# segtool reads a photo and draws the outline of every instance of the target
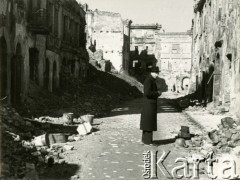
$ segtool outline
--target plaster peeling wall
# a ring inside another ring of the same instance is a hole
[[[240,75],[239,66],[239,61],[240,57],[239,50],[240,41],[239,37],[240,33],[239,0],[220,0],[222,1],[214,0],[201,0],[197,2],[196,1],[193,34],[193,58],[192,77],[191,81],[196,83],[196,90],[200,92],[199,96],[200,100],[209,98],[209,94],[213,94],[213,102],[216,108],[218,106],[230,107],[230,110],[240,117],[240,102],[239,73]],[[213,80],[213,89],[209,88],[209,85],[204,84],[201,78],[200,79],[202,73],[207,73],[207,82],[211,76],[208,75],[210,67],[214,67]],[[204,87],[207,89],[204,91]]]
[[[124,41],[124,26],[123,21],[120,14],[116,13],[101,11],[95,10],[95,11],[87,13],[86,22],[87,20],[88,42],[88,46],[95,43],[96,45],[96,50],[102,50],[103,54],[103,59],[106,60],[110,60],[112,64],[117,71],[121,71],[123,68],[123,63],[124,59],[123,57],[124,49],[123,51]]]

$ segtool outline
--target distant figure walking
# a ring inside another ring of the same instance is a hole
[[[161,93],[162,92],[158,91],[157,86],[155,81],[158,76],[159,72],[160,72],[158,67],[153,67],[151,70],[151,72],[146,78],[144,82],[144,95],[143,108],[141,113],[140,128],[143,132],[142,133],[142,143],[149,145],[153,143],[153,131],[157,131],[157,100]]]

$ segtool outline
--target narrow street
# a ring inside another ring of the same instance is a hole
[[[215,179],[220,180],[224,179],[239,180],[240,174],[240,30],[240,0],[183,0],[154,0],[150,1],[136,0],[0,0],[0,7],[0,162],[0,179],[47,180],[82,180],[130,179],[134,180],[147,179],[198,179],[202,180]]]
[[[74,150],[69,152],[65,153],[65,160],[70,164],[78,165],[79,169],[75,172],[70,166],[68,173],[63,173],[60,169],[56,170],[56,167],[49,171],[50,177],[44,177],[47,178],[57,178],[55,176],[65,178],[71,178],[64,176],[72,175],[72,179],[76,178],[85,179],[142,179],[143,163],[143,153],[148,150],[159,151],[160,156],[163,151],[171,151],[167,160],[166,161],[167,166],[171,170],[174,166],[174,161],[179,157],[186,157],[191,154],[191,150],[187,148],[177,148],[174,144],[176,136],[182,125],[191,127],[190,131],[195,134],[201,131],[186,115],[171,105],[172,101],[163,96],[159,99],[158,108],[158,130],[154,134],[154,141],[159,145],[158,147],[141,145],[141,132],[139,129],[139,122],[142,103],[142,99],[137,99],[125,103],[111,112],[108,117],[94,120],[95,133],[85,136],[83,140],[72,143],[70,144],[74,146]],[[164,179],[164,176],[158,171],[158,179]]]

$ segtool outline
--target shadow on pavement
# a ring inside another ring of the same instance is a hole
[[[158,140],[154,140],[153,143],[157,145],[165,145],[175,143],[176,139],[180,137],[176,136],[174,138],[166,139]],[[186,140],[190,140],[192,137],[196,137],[195,136],[194,134],[190,134],[190,138],[183,138]]]
[[[141,112],[143,104],[143,98],[139,98],[132,101],[131,104],[123,104],[114,109],[106,116],[104,118],[108,117],[112,117],[117,116],[126,115],[141,114]],[[177,113],[182,112],[180,107],[178,105],[176,100],[175,99],[159,98],[158,101],[158,108],[157,113]]]
[[[80,166],[75,164],[56,164],[50,167],[46,167],[48,168],[44,170],[46,171],[40,176],[40,179],[45,180],[43,179],[60,180],[71,179],[71,177],[75,175],[80,170]]]
[[[176,138],[171,138],[171,139],[157,140],[153,141],[154,144],[159,145],[164,145],[171,144],[175,142]]]

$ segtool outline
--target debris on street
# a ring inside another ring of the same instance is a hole
[[[30,121],[23,118],[13,109],[3,105],[0,109],[0,113],[2,122],[2,173],[3,177],[14,178],[14,179],[23,178],[38,179],[44,171],[45,167],[49,167],[58,164],[62,164],[67,163],[64,159],[63,152],[74,150],[74,146],[67,143],[82,140],[84,135],[91,133],[92,127],[90,122],[86,122],[80,118],[73,122],[76,134],[68,133],[50,133],[46,130],[51,126],[46,126],[47,123],[48,125],[55,124],[61,124],[64,128],[66,119],[62,118],[67,115],[65,113],[63,117],[58,118],[46,117],[35,118],[35,119]],[[78,124],[84,126],[87,133],[83,133],[77,134],[78,131],[81,132],[79,129]],[[71,117],[67,116],[68,120],[73,118],[73,114],[70,114]],[[39,125],[41,122],[42,126]]]
[[[186,144],[189,145],[189,148],[196,149],[202,154],[207,155],[209,151],[210,152],[213,152],[217,154],[227,153],[232,154],[230,153],[235,152],[234,149],[239,149],[240,143],[240,128],[231,117],[228,117],[221,119],[221,123],[218,125],[218,129],[213,130],[207,133],[203,133],[202,135],[195,135],[190,139],[192,140],[186,140]],[[183,144],[185,144],[185,142],[183,142],[183,137],[182,139],[178,139],[177,138],[176,143],[181,144],[182,147],[187,147]]]
[[[46,89],[40,87],[32,82],[30,83],[29,92],[22,106],[17,107],[17,110],[21,116],[30,118],[34,117],[49,116],[55,117],[59,117],[63,115],[63,113],[74,113],[77,117],[82,116],[88,114],[93,115],[93,113],[95,117],[101,117],[107,114],[111,109],[122,101],[122,100],[131,99],[142,96],[142,84],[135,79],[129,76],[122,74],[115,74],[107,73],[97,70],[96,67],[90,66],[90,72],[88,79],[84,83],[78,79],[70,78],[68,81],[68,86],[61,89],[56,92],[51,93]]]
[[[78,135],[85,135],[91,132],[92,131],[92,127],[90,123],[89,122],[85,122],[85,123],[79,125],[77,129],[78,133],[80,134]]]

